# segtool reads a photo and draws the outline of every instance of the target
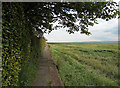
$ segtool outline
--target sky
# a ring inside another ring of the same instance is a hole
[[[118,41],[118,19],[116,18],[109,21],[107,21],[100,19],[98,19],[98,23],[100,24],[95,24],[94,26],[90,26],[88,27],[90,32],[91,32],[91,35],[87,36],[89,35],[81,34],[80,32],[76,32],[73,34],[68,34],[70,33],[66,32],[66,28],[63,29],[63,28],[57,30],[53,30],[50,34],[44,34],[45,38],[49,41],[46,42],[75,42],[90,41]],[[117,2],[120,1],[120,0],[113,0]]]

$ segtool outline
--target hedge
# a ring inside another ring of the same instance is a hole
[[[33,66],[34,66],[34,69],[32,68],[36,73],[38,65],[39,64],[39,60],[41,57],[41,53],[44,48],[46,44],[46,42],[44,38],[38,38],[33,32],[34,29],[30,26],[28,22],[27,22],[25,17],[23,8],[22,3],[16,2],[18,3],[9,3],[5,2],[3,3],[2,16],[2,66],[3,70],[2,71],[2,86],[17,86],[30,85],[30,84],[34,77],[32,77],[36,75],[34,74],[26,71],[31,71],[30,67]],[[27,78],[30,77],[32,78]]]

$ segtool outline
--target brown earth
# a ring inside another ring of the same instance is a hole
[[[35,79],[32,84],[32,86],[60,86],[64,88],[64,84],[63,84],[58,72],[58,71],[54,62],[52,56],[51,52],[48,46],[46,46],[45,50],[43,52],[43,56],[40,60],[40,67],[39,67],[37,75]]]

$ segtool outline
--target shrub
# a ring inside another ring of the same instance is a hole
[[[33,30],[31,26],[27,23],[22,5],[22,3],[5,3],[7,2],[3,3],[3,8],[2,13],[3,11],[2,18],[3,16],[2,35],[2,65],[3,69],[2,74],[2,86],[13,86],[28,85],[30,84],[32,80],[35,75],[34,72],[38,71],[37,70],[38,64],[35,63],[40,63],[37,61],[39,61],[41,53],[44,48],[46,44],[45,43],[45,39],[41,38],[37,38],[32,31]]]

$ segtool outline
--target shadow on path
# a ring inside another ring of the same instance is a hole
[[[39,67],[37,75],[35,79],[32,84],[32,86],[63,86],[63,88],[64,88],[64,86],[61,80],[57,69],[55,64],[54,63],[51,53],[51,52],[48,46],[46,46],[44,51],[43,52],[43,56],[40,60],[40,67]]]

